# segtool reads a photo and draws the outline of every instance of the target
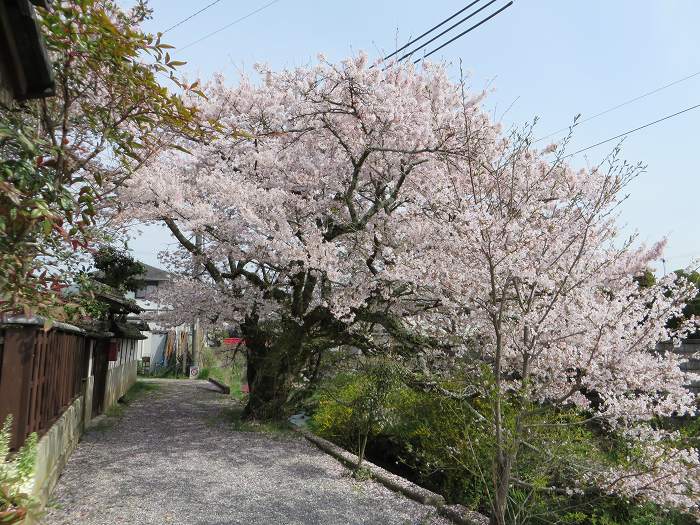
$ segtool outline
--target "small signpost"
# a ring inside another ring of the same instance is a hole
[[[189,373],[190,379],[195,379],[198,377],[200,370],[201,369],[197,366],[191,366],[189,370]]]

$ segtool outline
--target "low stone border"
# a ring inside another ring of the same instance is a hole
[[[488,525],[490,519],[479,513],[470,511],[459,505],[448,506],[442,496],[419,486],[364,459],[363,466],[368,469],[372,477],[390,489],[401,493],[418,502],[436,507],[439,513],[445,517],[460,525]],[[357,465],[358,457],[333,443],[318,436],[304,428],[291,424],[292,428],[322,450],[348,466],[353,467]]]
[[[221,393],[226,394],[230,394],[230,388],[222,383],[212,378],[208,378],[208,381],[220,390]]]

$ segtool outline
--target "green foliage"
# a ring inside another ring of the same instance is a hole
[[[634,278],[638,285],[643,288],[647,288],[653,286],[656,282],[656,278],[653,272],[649,269],[645,269],[642,273]]]
[[[12,418],[8,415],[0,431],[0,523],[18,523],[27,515],[37,515],[38,503],[36,499],[30,495],[35,467],[36,457],[37,435],[32,433],[28,438],[23,446],[16,454],[12,455],[9,448],[12,424]]]
[[[142,1],[133,9],[126,11],[110,0],[56,0],[49,10],[38,9],[38,19],[52,63],[57,88],[55,97],[16,104],[0,105],[0,312],[22,312],[61,318],[62,302],[57,290],[89,246],[99,240],[109,240],[112,234],[99,218],[100,211],[109,207],[116,188],[123,184],[154,155],[173,144],[178,136],[203,137],[214,125],[200,120],[195,108],[185,103],[182,95],[172,93],[157,81],[156,75],[164,75],[184,94],[201,93],[196,84],[189,85],[179,81],[173,73],[182,62],[173,59],[159,36],[144,33],[139,26],[151,13]]]
[[[125,250],[119,250],[112,246],[104,246],[93,254],[94,265],[96,269],[102,272],[99,281],[120,291],[136,291],[139,284],[140,278],[145,272],[145,267],[141,263],[137,261]]]
[[[66,321],[78,324],[86,318],[92,320],[102,320],[107,319],[110,309],[109,305],[102,301],[96,298],[95,293],[100,285],[94,281],[90,276],[85,273],[79,273],[74,280],[78,291],[70,296],[71,303],[63,305],[63,317]]]
[[[0,123],[0,313],[22,311],[27,315],[31,308],[40,312],[49,312],[59,300],[56,291],[51,289],[51,284],[57,280],[45,270],[40,270],[37,259],[60,250],[68,239],[77,242],[82,224],[76,224],[72,239],[60,226],[77,212],[90,216],[95,212],[90,202],[76,204],[71,189],[56,179],[55,170],[40,162],[41,156],[52,151],[52,147],[30,129],[26,129],[22,124],[10,120]]]
[[[213,366],[208,369],[209,373],[207,379],[210,377],[226,385],[230,388],[230,396],[235,399],[242,400],[246,395],[242,390],[242,386],[245,381],[245,367],[241,359],[237,359],[228,366]]]
[[[506,428],[513,428],[516,414],[524,410],[531,413],[525,434],[527,445],[519,447],[519,461],[512,477],[517,481],[512,491],[509,509],[509,523],[543,525],[552,523],[596,525],[690,525],[687,517],[654,505],[629,502],[599,493],[590,486],[569,494],[553,491],[551,487],[579,487],[572,481],[579,477],[581,465],[589,468],[612,466],[635,452],[628,449],[623,441],[603,431],[585,415],[574,410],[558,411],[541,407],[519,407],[515,399],[503,406]],[[379,415],[369,432],[368,456],[395,468],[418,483],[441,494],[451,503],[459,503],[488,514],[492,454],[495,438],[490,422],[491,400],[476,398],[461,400],[412,388],[397,380],[380,400],[381,407],[372,407]],[[320,389],[310,427],[320,435],[352,451],[357,450],[356,436],[363,431],[365,405],[362,399],[371,389],[372,375],[363,370],[338,374]],[[683,426],[681,433],[696,435],[697,420],[692,420]]]
[[[208,367],[205,367],[201,368],[196,378],[196,379],[201,380],[205,380],[209,379],[210,375],[210,370]]]
[[[335,432],[334,437],[343,439],[347,447],[349,440],[355,440],[354,450],[358,457],[357,471],[361,467],[369,437],[377,434],[392,424],[394,398],[400,391],[400,372],[395,363],[388,359],[373,359],[361,363],[362,372],[343,376],[322,393],[314,424],[323,433],[328,431]]]
[[[687,515],[683,515],[675,511],[668,511],[650,503],[631,503],[618,498],[601,495],[588,495],[587,499],[581,498],[551,498],[545,502],[552,507],[542,510],[542,514],[551,515],[554,510],[560,524],[565,525],[690,525],[697,522]],[[536,517],[533,523],[539,524],[552,523],[543,519]]]

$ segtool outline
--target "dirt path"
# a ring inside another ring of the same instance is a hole
[[[132,402],[121,417],[88,432],[70,459],[54,493],[53,504],[43,522],[50,525],[178,524],[187,525],[214,525],[249,524],[272,525],[312,524],[327,525],[368,524],[446,524],[430,507],[423,506],[370,481],[358,482],[349,477],[346,469],[298,436],[233,431],[222,415],[226,409],[235,406],[228,398],[209,389],[207,381],[153,380],[158,389]]]

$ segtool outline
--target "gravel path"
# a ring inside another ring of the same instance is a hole
[[[222,415],[226,408],[236,406],[228,397],[212,391],[205,381],[152,380],[159,387],[130,404],[120,419],[113,418],[111,423],[88,431],[69,461],[54,493],[53,503],[44,521],[48,525],[180,524],[185,525],[224,525],[241,524],[280,525],[414,524],[447,525],[447,521],[435,515],[434,508],[416,503],[372,481],[359,482],[349,477],[348,470],[295,434],[270,434],[233,431]]]

